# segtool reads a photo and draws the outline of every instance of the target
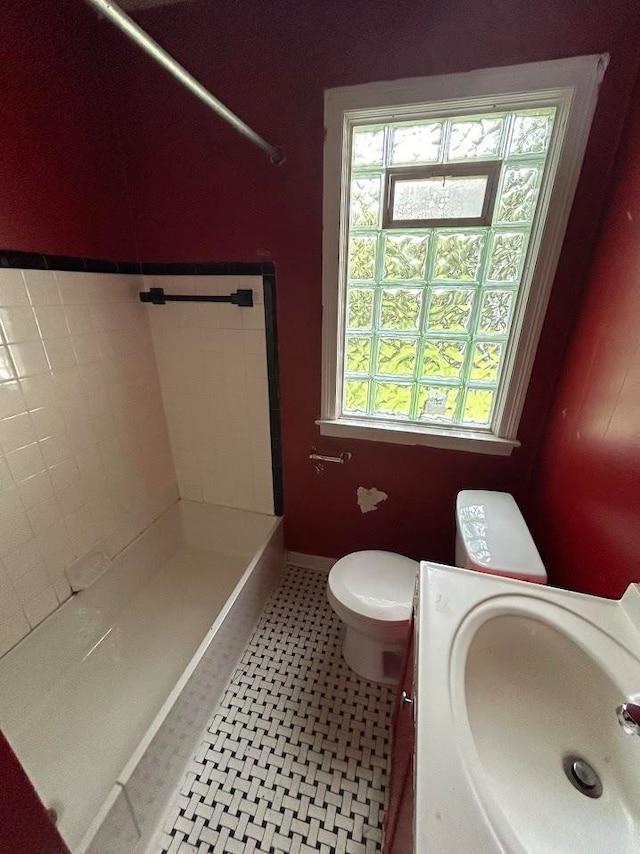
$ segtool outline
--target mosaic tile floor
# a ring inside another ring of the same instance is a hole
[[[167,854],[252,854],[256,852],[288,852],[292,854],[373,854],[380,850],[394,690],[359,679],[341,659],[342,625],[325,600],[326,574],[290,567],[265,608],[255,632],[198,749],[174,802],[166,815],[157,850]]]

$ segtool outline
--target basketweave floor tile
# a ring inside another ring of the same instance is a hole
[[[280,854],[376,854],[381,846],[394,689],[362,680],[346,665],[341,655],[343,627],[326,600],[326,574],[290,566],[267,605],[224,695],[210,722],[164,821],[157,851],[163,854]]]

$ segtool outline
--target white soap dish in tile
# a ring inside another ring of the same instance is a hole
[[[109,568],[111,564],[111,559],[103,548],[97,546],[83,556],[79,558],[65,571],[71,588],[73,592],[78,592],[88,588],[100,578]]]

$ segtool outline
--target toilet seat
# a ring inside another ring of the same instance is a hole
[[[329,573],[328,590],[334,600],[362,623],[385,623],[390,630],[394,624],[404,627],[410,619],[415,582],[419,563],[395,553],[376,550],[368,550],[350,554],[338,560]]]

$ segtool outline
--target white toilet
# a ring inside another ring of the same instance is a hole
[[[328,599],[333,609],[346,625],[343,653],[345,661],[358,675],[375,682],[395,685],[399,680],[409,632],[415,582],[419,563],[395,553],[371,550],[352,553],[338,560],[330,571],[327,590]],[[458,493],[456,507],[456,565],[470,569],[545,584],[547,580],[547,574],[527,526],[513,497],[507,493],[478,490],[466,490]]]

